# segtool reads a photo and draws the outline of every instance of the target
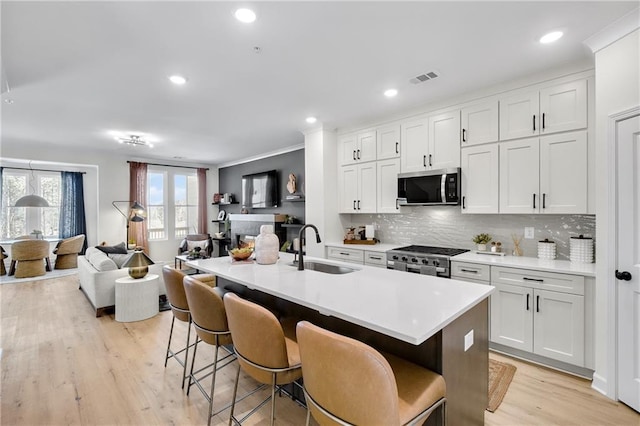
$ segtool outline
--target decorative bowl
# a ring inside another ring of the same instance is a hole
[[[236,248],[229,250],[229,254],[231,255],[234,260],[245,260],[249,258],[253,253],[253,248],[251,247],[246,247],[244,248]]]

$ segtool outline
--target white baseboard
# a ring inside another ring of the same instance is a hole
[[[594,372],[593,377],[593,379],[591,387],[595,390],[611,399],[615,399],[615,395],[609,395],[607,391],[608,389],[607,379]]]

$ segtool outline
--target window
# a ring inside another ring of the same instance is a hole
[[[59,222],[61,191],[61,177],[59,172],[32,172],[19,170],[3,169],[2,189],[2,227],[1,231],[3,239],[10,239],[29,234],[36,230],[41,231],[44,238],[56,238],[59,234]],[[14,207],[16,201],[23,196],[33,193],[43,197],[49,202],[50,208],[36,208]]]
[[[147,173],[148,185],[148,201],[147,212],[149,240],[180,239],[188,234],[197,232],[198,206],[198,188],[196,172],[186,172],[181,170],[149,168]],[[168,200],[173,202],[170,206]]]

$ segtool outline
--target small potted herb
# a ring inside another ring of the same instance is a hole
[[[473,237],[472,241],[477,245],[477,250],[480,251],[486,251],[486,244],[490,242],[492,238],[489,234],[483,233],[482,233]]]

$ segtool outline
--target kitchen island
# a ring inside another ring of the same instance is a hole
[[[188,266],[214,274],[219,278],[218,285],[265,304],[285,314],[308,320],[318,325],[361,340],[381,350],[392,353],[429,368],[443,375],[447,384],[447,415],[449,424],[483,424],[487,398],[488,368],[488,297],[494,289],[490,286],[416,274],[402,274],[391,270],[311,258],[305,260],[350,267],[354,272],[336,275],[311,270],[299,271],[291,264],[294,256],[281,252],[279,261],[274,265],[234,262],[229,257],[189,261]],[[437,424],[439,413],[429,419],[429,424]]]

